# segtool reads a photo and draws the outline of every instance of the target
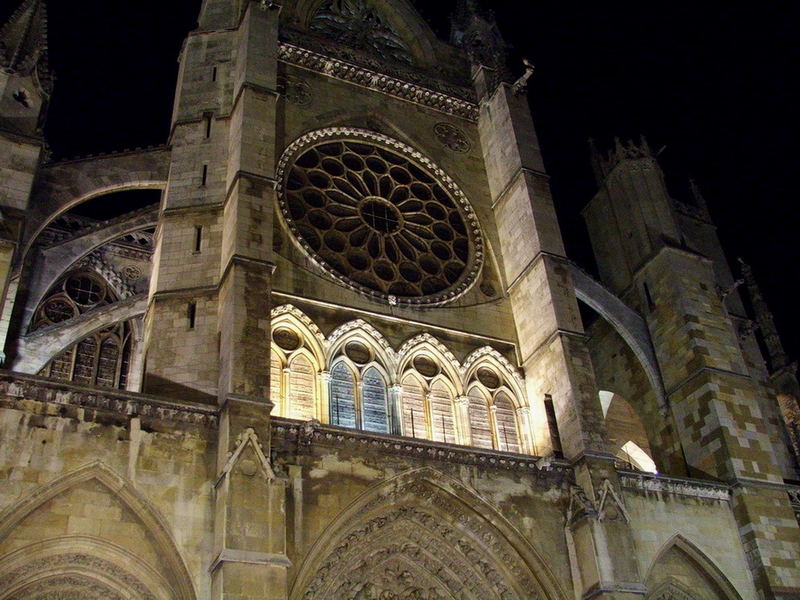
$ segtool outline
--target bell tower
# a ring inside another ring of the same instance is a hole
[[[785,551],[797,557],[800,541],[792,509],[782,486],[784,478],[793,477],[783,440],[777,401],[771,398],[764,363],[752,337],[748,334],[742,305],[704,202],[696,188],[693,206],[674,200],[668,192],[662,170],[644,138],[639,142],[621,143],[618,139],[608,155],[594,154],[594,166],[600,189],[583,211],[602,278],[613,291],[642,314],[648,326],[667,392],[667,406],[681,443],[690,476],[721,479],[732,486],[734,512],[757,585],[770,598],[783,598],[781,590],[792,588],[793,567],[779,558]],[[779,527],[764,526],[767,521],[784,524]]]
[[[0,315],[0,349],[4,348],[17,286],[11,279],[11,271],[16,255],[17,247],[24,225],[24,214],[28,206],[35,176],[45,150],[43,127],[53,83],[47,60],[47,20],[45,3],[41,0],[25,0],[0,30],[0,154],[3,158],[0,170],[0,297],[2,304]],[[0,363],[6,359],[0,351]]]

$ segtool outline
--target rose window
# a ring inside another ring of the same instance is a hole
[[[462,293],[475,279],[482,259],[481,240],[476,219],[463,195],[449,178],[418,153],[388,138],[359,130],[329,130],[307,136],[291,146],[281,161],[281,208],[290,228],[299,242],[327,272],[362,292],[406,303],[426,303],[447,301]]]

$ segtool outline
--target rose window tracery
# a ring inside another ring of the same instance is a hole
[[[281,206],[284,217],[299,242],[326,271],[358,290],[374,296],[393,297],[404,303],[434,303],[452,299],[467,289],[476,278],[482,259],[481,237],[474,214],[464,196],[447,176],[411,148],[383,136],[359,130],[329,130],[307,136],[289,147],[281,161]]]

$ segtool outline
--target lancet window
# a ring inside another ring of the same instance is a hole
[[[471,379],[468,394],[468,416],[471,445],[479,447],[495,449],[510,452],[521,452],[520,429],[518,410],[507,382],[493,368],[481,367],[476,370]]]
[[[342,353],[334,359],[329,378],[329,420],[333,424],[345,427],[356,428],[379,433],[387,433],[391,431],[391,415],[388,390],[388,378],[384,373],[383,367],[375,361],[374,352],[364,344],[357,341],[351,341],[345,345]]]
[[[431,356],[420,354],[410,362],[410,368],[405,374],[402,380],[401,412],[402,416],[402,433],[407,436],[447,443],[463,443],[457,431],[454,404],[455,396],[453,383],[449,381],[436,360]]]
[[[76,383],[107,388],[126,389],[131,357],[131,326],[126,322],[114,324],[84,339],[61,352],[48,362],[39,374],[44,376]]]
[[[274,405],[272,414],[300,420],[308,420],[320,417],[318,405],[322,358],[320,350],[304,324],[284,315],[284,319],[278,319],[273,328],[272,337],[272,353],[270,363],[270,386],[271,400]]]

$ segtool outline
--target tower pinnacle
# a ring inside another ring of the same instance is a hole
[[[758,326],[761,332],[767,352],[769,362],[773,372],[780,370],[788,364],[788,360],[777,331],[772,313],[769,308],[754,277],[752,268],[739,257],[743,278],[748,290]]]
[[[47,73],[47,24],[46,7],[43,0],[25,0],[0,30],[0,66],[3,70],[21,75],[29,75],[39,66],[41,75]]]

